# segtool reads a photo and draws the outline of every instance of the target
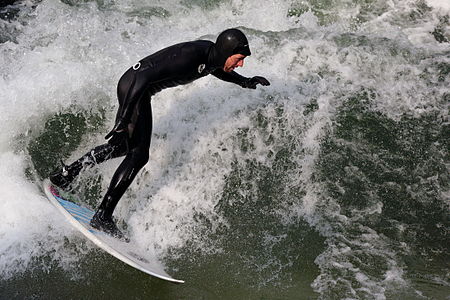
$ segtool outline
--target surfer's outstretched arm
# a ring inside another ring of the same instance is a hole
[[[255,89],[258,83],[259,84],[266,86],[271,84],[270,83],[266,78],[259,76],[257,76],[250,78],[245,77],[241,75],[234,71],[228,72],[226,72],[222,69],[217,69],[211,74],[213,75],[221,80],[237,84],[244,88],[248,88]]]
[[[217,69],[212,73],[210,73],[219,79],[220,79],[224,81],[233,83],[237,84],[241,86],[245,83],[244,82],[248,80],[249,78],[243,76],[234,71],[230,72],[226,72],[222,69]]]

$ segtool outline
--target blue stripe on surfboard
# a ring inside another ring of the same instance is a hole
[[[85,216],[80,216],[71,212],[70,211],[71,216],[78,220],[83,222],[85,223],[89,223],[91,219],[92,218],[83,217]]]
[[[88,212],[90,213],[85,213],[73,208],[71,208],[63,207],[72,214],[72,213],[82,217],[89,218],[89,219],[92,218],[92,217],[94,213]]]
[[[66,209],[70,208],[81,212],[82,213],[92,214],[93,216],[94,212],[92,210],[88,209],[89,208],[82,207],[71,201],[67,200],[63,198],[59,195],[52,192],[53,197]]]
[[[87,216],[80,214],[76,213],[78,212],[72,212],[74,211],[67,210],[74,218],[82,220],[84,222],[90,222],[90,221],[92,218],[92,216]]]
[[[91,210],[80,206],[72,202],[66,200],[58,196],[54,195],[53,195],[58,202],[78,221],[82,223],[89,224],[89,223],[95,213]],[[96,232],[94,231],[89,230],[94,233]]]
[[[87,214],[79,211],[75,209],[71,208],[64,207],[69,213],[75,217],[76,216],[85,219],[89,221],[93,217],[93,213],[91,213]]]
[[[93,211],[79,206],[75,204],[68,201],[62,200],[65,202],[60,201],[61,204],[65,207],[73,209],[76,209],[83,212],[88,213],[93,213]]]
[[[76,211],[82,214],[89,215],[93,214],[94,212],[90,210],[80,209],[82,208],[78,206],[68,205],[65,203],[59,203],[66,209]]]
[[[69,207],[73,207],[77,208],[81,210],[88,211],[93,211],[87,208],[83,207],[82,207],[73,202],[67,200],[59,196],[56,195],[52,195],[59,201],[61,205]]]
[[[88,209],[79,206],[69,201],[63,199],[54,195],[54,196],[63,207],[79,222],[84,224],[89,225],[89,227],[85,228],[90,232],[96,235],[104,235],[104,233],[100,231],[96,230],[91,227],[90,226],[90,219],[91,220],[94,213],[94,212]],[[78,210],[82,209],[85,210],[88,214],[89,215],[83,214],[78,214],[78,212],[73,210],[74,209]],[[69,207],[73,207],[74,208],[69,208]]]
[[[81,212],[75,209],[69,208],[64,208],[71,213],[76,214],[82,217],[89,218],[90,218],[94,215],[90,213],[88,214]]]
[[[90,221],[86,219],[78,217],[79,216],[72,215],[74,218],[75,219],[81,223],[86,224],[90,224]]]
[[[56,196],[54,196],[62,206],[66,209],[71,209],[87,215],[93,215],[94,213],[92,210],[82,207],[72,202],[66,200],[60,197]]]
[[[96,230],[91,227],[90,228],[90,221],[94,215],[94,211],[84,207],[82,207],[70,201],[66,200],[61,197],[54,194],[53,193],[54,198],[73,216],[76,220],[89,226],[85,228],[90,232],[96,235],[106,235],[103,232]]]
[[[72,202],[66,200],[59,197],[57,197],[57,199],[61,204],[62,205],[66,208],[71,208],[88,213],[92,213],[93,215],[93,211],[89,209],[82,207]]]

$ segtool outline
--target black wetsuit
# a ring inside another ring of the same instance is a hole
[[[118,88],[119,109],[115,120],[128,124],[130,139],[126,141],[128,145],[123,144],[102,147],[102,154],[105,147],[109,149],[111,154],[104,157],[104,159],[126,155],[112,178],[107,194],[113,198],[112,203],[108,202],[103,206],[110,208],[114,209],[111,204],[117,203],[140,169],[149,161],[149,151],[152,129],[152,117],[150,97],[163,89],[189,83],[195,80],[210,74],[214,75],[223,80],[242,85],[248,79],[234,72],[227,73],[219,66],[211,53],[214,43],[207,41],[195,41],[174,45],[159,51],[143,59],[125,72],[119,81]],[[101,161],[97,158],[97,163]]]
[[[257,83],[265,85],[269,84],[267,80],[261,77],[246,78],[233,71],[228,73],[223,70],[225,60],[234,53],[242,53],[249,56],[248,42],[241,32],[236,32],[244,37],[239,40],[227,38],[227,40],[218,38],[218,42],[214,43],[210,41],[201,40],[177,44],[161,50],[141,60],[125,72],[119,80],[117,91],[119,105],[115,128],[108,136],[112,136],[108,143],[94,148],[81,158],[49,178],[59,187],[66,187],[78,174],[84,166],[91,166],[113,158],[125,156],[115,173],[103,200],[93,219],[94,225],[103,226],[102,222],[110,223],[114,228],[102,228],[113,233],[116,229],[112,221],[112,214],[118,202],[141,168],[148,162],[152,128],[151,96],[166,88],[186,84],[210,74],[214,75],[222,80],[234,83],[247,88],[255,88]],[[219,43],[221,48],[216,47]]]

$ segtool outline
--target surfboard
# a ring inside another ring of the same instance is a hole
[[[71,225],[97,246],[108,253],[125,263],[143,272],[158,278],[175,283],[184,283],[184,281],[173,278],[167,274],[162,264],[155,258],[146,258],[144,254],[138,252],[139,247],[132,241],[126,242],[113,237],[101,231],[99,231],[90,226],[89,222],[94,214],[94,211],[87,207],[78,205],[72,201],[72,196],[62,196],[63,193],[47,179],[43,183],[43,187],[46,195],[49,200],[65,218],[69,221]]]

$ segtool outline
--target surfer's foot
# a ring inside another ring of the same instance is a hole
[[[71,172],[70,167],[65,165],[62,162],[62,166],[54,171],[54,172],[50,174],[49,178],[52,183],[53,184],[60,188],[64,190],[67,190],[74,179],[75,179],[76,175]]]
[[[107,218],[103,216],[103,211],[101,210],[97,210],[90,222],[90,224],[93,228],[106,233],[113,237],[129,243],[129,239],[120,231],[115,223],[112,219],[113,218]]]

